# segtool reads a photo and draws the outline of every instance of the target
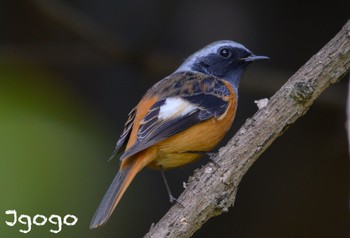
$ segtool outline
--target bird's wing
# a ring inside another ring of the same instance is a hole
[[[136,113],[136,108],[134,108],[129,112],[128,117],[128,118],[124,126],[123,132],[120,136],[118,142],[117,140],[116,146],[110,158],[111,159],[117,154],[124,151],[127,143],[130,136],[131,131],[133,126]]]
[[[173,91],[167,91],[165,97],[160,97],[150,108],[145,116],[140,123],[137,133],[137,137],[134,144],[120,157],[120,160],[127,158],[155,144],[164,140],[197,124],[212,118],[217,118],[226,112],[229,104],[230,91],[223,81],[209,76],[201,77],[194,80],[189,80],[189,76],[186,74],[169,82],[173,87]],[[162,91],[157,94],[162,94]]]

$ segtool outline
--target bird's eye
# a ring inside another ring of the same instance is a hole
[[[219,55],[224,58],[230,58],[232,54],[230,50],[227,48],[221,48],[219,51]]]

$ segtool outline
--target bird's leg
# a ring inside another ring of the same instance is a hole
[[[172,194],[168,183],[166,178],[164,170],[162,166],[160,166],[160,169],[163,180],[168,194],[170,203],[174,203],[175,202],[181,206],[184,207]]]

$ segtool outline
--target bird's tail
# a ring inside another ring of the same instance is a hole
[[[111,215],[122,196],[127,188],[130,184],[133,179],[139,171],[141,169],[139,163],[135,163],[135,160],[129,164],[120,169],[115,177],[106,193],[101,202],[94,216],[91,221],[90,225],[90,229],[97,228],[105,224]]]

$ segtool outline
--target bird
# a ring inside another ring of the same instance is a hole
[[[224,137],[232,125],[236,112],[238,97],[238,90],[241,77],[246,67],[255,61],[269,59],[265,56],[257,56],[240,43],[228,40],[221,40],[209,44],[187,58],[175,71],[152,86],[144,95],[136,106],[130,112],[123,131],[116,144],[112,157],[119,153],[121,164],[117,173],[90,222],[90,230],[102,226],[107,222],[126,190],[139,171],[146,167],[162,170],[182,166],[196,160],[206,153],[210,153]]]

